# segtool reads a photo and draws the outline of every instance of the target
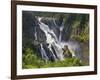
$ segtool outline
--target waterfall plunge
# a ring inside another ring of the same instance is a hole
[[[41,21],[42,18],[38,18],[40,29],[45,33],[46,39],[46,43],[48,44],[48,48],[51,52],[51,53],[56,61],[57,59],[61,60],[64,60],[63,51],[61,45],[59,44],[59,40],[58,40],[56,35],[53,31],[53,30],[50,29],[48,25],[47,25],[42,22]],[[44,50],[40,52],[43,52],[41,53],[43,56],[44,52],[46,54],[44,51],[46,50],[42,48],[44,47],[41,46],[41,50]],[[56,56],[52,49],[51,46],[53,47],[56,53]],[[53,34],[53,38],[52,36]]]

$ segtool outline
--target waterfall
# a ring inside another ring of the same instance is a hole
[[[60,45],[55,42],[51,45],[54,47],[54,48],[57,54],[57,56],[60,60],[64,60],[63,51]]]
[[[51,44],[49,44],[48,47],[51,52],[52,55],[55,61],[57,61],[57,57],[54,53],[51,47]]]
[[[62,32],[64,28],[64,24],[62,23],[61,27],[60,25],[60,31],[59,40],[61,43],[62,33]]]
[[[41,18],[38,19],[40,28],[45,34],[46,38],[46,43],[49,44],[48,47],[52,54],[55,60],[58,59],[56,58],[58,57],[61,61],[62,60],[64,59],[62,47],[60,46],[56,35],[53,31],[53,30],[50,29],[48,25],[44,24],[45,23],[41,22]],[[57,56],[56,57],[51,47],[51,45],[52,45],[55,51]],[[52,37],[52,35],[53,35],[53,36]]]
[[[45,61],[49,60],[49,59],[46,53],[45,49],[44,49],[42,44],[40,44],[41,49],[41,53],[42,59],[47,60]]]
[[[37,36],[36,27],[35,28],[35,32],[34,37],[35,35],[35,40],[37,40]]]
[[[60,31],[60,34],[59,34],[59,39],[58,39],[59,42],[61,42],[61,38],[62,38],[62,32],[64,28],[64,23],[62,23],[62,25],[58,27],[57,26],[56,22],[55,22],[55,19],[53,19],[53,21],[56,28],[59,28]],[[60,28],[59,27],[60,27]]]

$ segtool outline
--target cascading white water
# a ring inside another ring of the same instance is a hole
[[[64,28],[64,27],[63,23],[60,27],[60,32],[59,37],[59,41],[61,41],[62,36],[62,32]]]
[[[61,42],[62,34],[62,32],[64,28],[64,23],[62,23],[59,29],[60,31],[59,37],[58,41]],[[54,18],[53,21],[56,28],[58,28],[56,23]]]
[[[41,18],[38,19],[40,28],[45,34],[46,38],[46,43],[50,44],[49,45],[48,47],[51,52],[53,55],[56,61],[56,59],[57,59],[51,47],[51,45],[52,45],[56,53],[57,57],[61,60],[63,60],[64,59],[62,47],[60,46],[56,35],[53,31],[53,30],[50,29],[48,25],[47,25],[42,22],[41,23]],[[52,37],[53,34],[54,37]],[[52,35],[51,36],[51,34],[52,34]]]
[[[60,60],[64,60],[63,51],[61,46],[55,42],[54,44],[53,42],[53,46],[57,54],[57,56]]]
[[[35,29],[35,35],[34,33],[35,37],[35,40],[37,40],[37,36],[36,27]]]
[[[44,49],[42,44],[40,44],[41,49],[41,53],[42,59],[47,60],[45,61],[49,60],[48,56],[46,54],[45,49]]]
[[[51,44],[49,44],[48,47],[51,52],[51,53],[53,56],[55,60],[56,62],[57,60],[57,58],[54,53],[51,47]]]

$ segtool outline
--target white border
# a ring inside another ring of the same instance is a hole
[[[48,74],[53,73],[62,73],[77,72],[92,71],[94,71],[94,10],[92,9],[87,9],[71,8],[65,8],[55,7],[51,7],[35,6],[29,6],[21,5],[17,5],[17,75],[28,75],[32,74],[30,75],[34,74],[32,75],[37,74],[45,74],[50,73]],[[90,33],[89,37],[90,35],[89,39],[90,37],[90,42],[89,44],[90,48],[89,50],[91,54],[90,55],[89,61],[90,65],[89,66],[75,67],[68,67],[64,68],[66,67],[56,68],[46,68],[42,69],[44,68],[40,69],[22,69],[22,10],[32,11],[36,11],[49,12],[47,11],[51,12],[55,12],[70,13],[80,13],[89,14],[90,16],[89,18],[90,22],[89,24],[90,28],[89,35]]]

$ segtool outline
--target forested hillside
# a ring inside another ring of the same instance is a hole
[[[23,52],[22,59],[23,63],[22,68],[39,68],[56,67],[62,67],[79,66],[84,66],[89,64],[89,14],[70,13],[60,13],[42,12],[37,12],[27,11],[23,11],[22,14],[22,44]]]

